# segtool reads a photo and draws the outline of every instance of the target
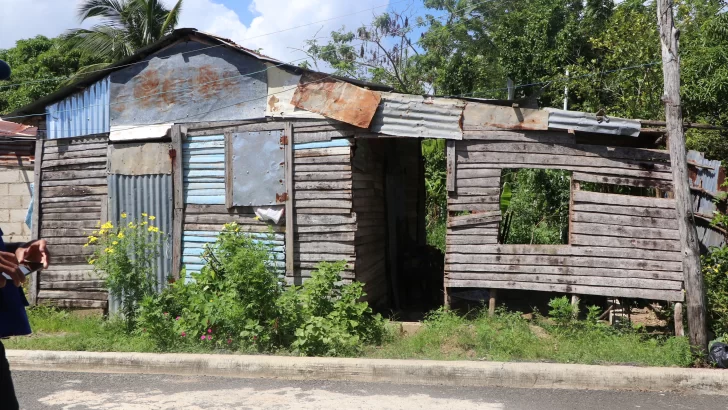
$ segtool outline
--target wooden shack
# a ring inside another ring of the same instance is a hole
[[[48,239],[57,256],[55,267],[35,281],[32,291],[39,302],[75,307],[107,307],[107,299],[98,277],[90,275],[82,240],[99,219],[118,220],[121,212],[153,212],[161,216],[160,227],[171,234],[157,265],[158,280],[201,269],[203,245],[214,241],[224,223],[236,222],[255,238],[272,244],[271,261],[289,283],[302,283],[320,261],[347,261],[344,279],[364,281],[369,301],[383,307],[400,306],[400,297],[426,280],[413,267],[426,242],[424,170],[420,145],[423,138],[447,139],[448,226],[440,295],[461,288],[513,289],[673,301],[683,301],[682,257],[678,250],[674,200],[666,198],[672,184],[668,152],[655,149],[656,135],[641,131],[641,122],[568,111],[519,108],[511,102],[453,99],[399,94],[386,87],[304,70],[261,55],[218,37],[184,28],[139,53],[10,115],[32,117],[46,133],[37,153],[35,196],[40,204],[34,235]],[[572,171],[568,243],[560,245],[499,245],[501,175],[504,169],[546,168]],[[583,183],[659,188],[660,197],[629,196],[584,191]]]

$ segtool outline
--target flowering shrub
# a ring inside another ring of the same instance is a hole
[[[158,256],[164,233],[154,224],[155,217],[142,213],[138,220],[130,220],[126,213],[121,213],[121,219],[122,223],[118,226],[114,226],[112,222],[106,222],[90,235],[84,247],[93,247],[93,253],[88,261],[105,281],[105,285],[111,295],[121,301],[121,308],[128,331],[132,332],[137,316],[139,304],[144,297],[154,294],[158,284],[153,270],[155,261]]]
[[[381,342],[384,336],[385,322],[379,315],[374,315],[367,303],[359,301],[363,295],[361,283],[343,284],[340,275],[345,263],[321,263],[311,279],[302,286],[285,288],[272,262],[268,241],[253,240],[235,224],[226,224],[214,245],[208,246],[202,256],[207,263],[200,273],[191,274],[192,282],[176,281],[160,294],[146,297],[141,304],[139,324],[155,342],[160,350],[170,350],[172,346],[197,345],[213,348],[252,350],[266,352],[287,348],[304,355],[334,355],[353,354],[359,351],[364,344]]]

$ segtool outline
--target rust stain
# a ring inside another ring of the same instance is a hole
[[[473,103],[468,103],[465,108],[463,115],[464,118],[463,125],[466,129],[473,127],[490,127],[502,129],[517,130],[548,130],[548,112],[539,110],[491,105],[487,104]]]
[[[143,107],[149,107],[153,106],[157,96],[151,94],[158,94],[160,91],[160,79],[157,70],[153,69],[148,69],[141,73],[134,85],[133,92],[134,98],[138,100],[138,104]]]
[[[381,100],[380,93],[363,88],[319,74],[307,73],[302,75],[298,86],[291,101],[294,106],[308,111],[318,113],[326,117],[330,118],[362,128],[368,128]]]
[[[277,105],[276,105],[280,100],[275,96],[277,95],[271,95],[271,96],[268,102],[269,110],[270,112],[274,113],[279,111],[279,109]]]
[[[199,70],[197,77],[198,90],[201,96],[206,98],[210,98],[215,96],[217,92],[223,89],[223,81],[219,81],[221,76],[210,66],[202,66]]]

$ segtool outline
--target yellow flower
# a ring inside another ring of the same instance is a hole
[[[259,221],[260,219],[260,217],[256,215],[254,218],[255,220]]]
[[[148,222],[146,221],[144,221],[140,223],[140,226],[143,226],[148,224]]]
[[[100,227],[101,223],[102,222],[98,221],[97,220],[96,227]]]
[[[89,262],[89,264],[93,264],[97,261],[94,259],[90,259]]]
[[[135,224],[132,222],[131,221],[128,225],[129,228],[135,228]]]
[[[146,217],[149,215],[146,213],[142,213],[142,215],[141,213],[142,217]]]
[[[102,235],[106,234],[106,230],[104,229],[102,229],[97,232],[101,235]]]
[[[117,238],[121,239],[125,237],[124,233],[121,231],[117,234]]]
[[[107,247],[104,251],[105,251],[105,252],[110,254],[114,252],[114,249],[110,248]]]
[[[98,238],[94,236],[90,236],[88,237],[89,241],[88,243],[92,243],[96,242]]]
[[[88,247],[89,245],[89,243],[87,243],[82,246],[84,247]]]
[[[113,240],[112,245],[116,246],[114,245],[118,245],[118,241],[114,241]]]
[[[101,226],[102,229],[107,230],[113,229],[113,224],[109,221],[105,223]]]
[[[155,220],[157,218],[154,216],[149,216],[150,221],[151,220]]]
[[[126,213],[122,213],[121,216],[121,218],[127,218],[127,214]]]

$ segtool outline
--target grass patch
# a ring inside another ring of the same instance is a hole
[[[510,361],[538,361],[591,364],[624,364],[650,366],[672,366],[689,367],[693,362],[687,338],[648,335],[636,329],[614,329],[605,325],[576,322],[567,326],[557,325],[551,320],[538,317],[532,321],[522,318],[519,313],[500,311],[492,318],[485,312],[475,313],[466,318],[440,309],[432,313],[423,324],[419,332],[410,336],[395,335],[380,347],[367,347],[361,355],[365,357],[391,359],[472,360]],[[34,333],[31,337],[16,337],[4,342],[9,349],[89,351],[152,352],[158,351],[155,344],[143,332],[127,335],[122,321],[113,319],[105,320],[99,316],[82,316],[74,313],[42,307],[35,307],[28,310]],[[174,352],[254,353],[250,351],[228,351],[193,344],[174,347]],[[276,351],[281,355],[291,355],[290,351]]]

